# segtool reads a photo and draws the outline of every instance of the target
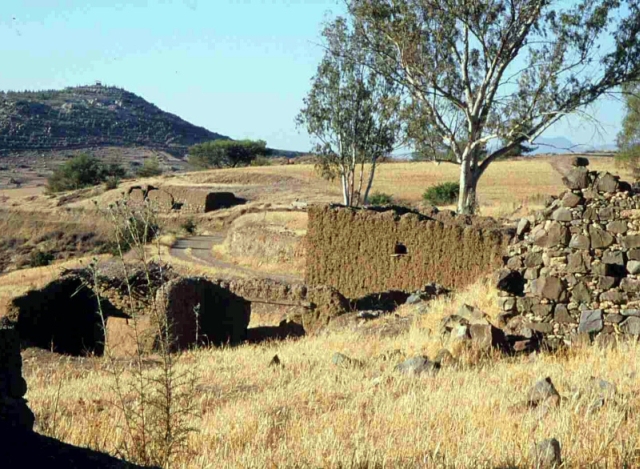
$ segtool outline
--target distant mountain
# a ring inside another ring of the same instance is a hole
[[[177,156],[184,156],[189,146],[206,141],[229,138],[191,124],[175,115],[165,112],[137,95],[119,88],[98,85],[92,86],[71,87],[60,90],[29,92],[0,92],[0,153],[30,150],[58,150],[110,146],[123,147],[142,146],[168,152]]]

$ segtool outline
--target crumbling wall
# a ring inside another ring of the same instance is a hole
[[[355,298],[372,293],[393,290],[414,291],[431,282],[435,282],[447,288],[460,288],[473,282],[502,265],[502,258],[510,236],[507,232],[496,229],[478,227],[461,223],[445,223],[412,211],[392,208],[382,210],[346,208],[339,206],[316,206],[310,208],[306,245],[307,251],[306,283],[310,285],[331,285],[348,297]]]
[[[129,187],[128,196],[129,201],[134,204],[141,204],[146,201],[151,204],[154,208],[162,212],[179,211],[183,213],[204,213],[244,203],[243,199],[237,198],[232,192],[212,192],[205,188],[185,186],[164,185],[157,187],[147,185]]]
[[[71,275],[54,281],[39,290],[34,290],[12,300],[8,308],[7,318],[15,323],[19,334],[24,344],[71,355],[102,354],[104,349],[104,332],[103,323],[97,300],[92,291],[86,287],[79,277]],[[123,315],[108,300],[104,299],[101,302],[102,315],[106,318],[112,315]]]
[[[525,320],[531,330],[544,334],[550,343],[569,343],[576,337],[601,335],[608,338],[615,334],[640,335],[640,195],[627,183],[608,173],[588,172],[588,159],[573,158],[573,167],[565,176],[563,180],[568,190],[558,197],[554,197],[545,209],[519,223],[517,233],[521,241],[511,246],[503,269],[497,273],[497,286],[501,291],[500,304],[505,322]]]
[[[252,303],[252,315],[262,316],[264,323],[277,324],[284,320],[293,321],[303,326],[306,332],[315,332],[334,318],[350,311],[348,300],[334,288],[324,285],[309,286],[302,284],[291,284],[268,279],[237,279],[232,281],[214,280],[217,284],[246,299]],[[265,318],[269,316],[274,318],[270,321]]]

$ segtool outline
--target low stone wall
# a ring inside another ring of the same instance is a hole
[[[484,228],[478,223],[466,224],[466,218],[441,217],[444,222],[423,214],[400,208],[370,209],[358,209],[339,206],[314,206],[309,209],[309,219],[306,243],[307,251],[306,283],[310,285],[331,285],[350,298],[357,298],[372,293],[394,290],[414,291],[433,281],[450,289],[463,287],[490,273],[502,265],[502,259],[511,234],[495,227]]]
[[[232,192],[212,192],[205,188],[182,186],[163,185],[158,187],[148,185],[146,186],[134,186],[129,189],[128,194],[128,198],[131,203],[137,204],[141,204],[146,201],[156,209],[161,212],[179,211],[182,213],[204,213],[244,203],[243,199],[237,198]]]
[[[503,268],[497,275],[497,284],[501,292],[500,304],[506,321],[521,321],[524,317],[529,328],[544,334],[549,342],[569,342],[581,335],[640,335],[640,195],[627,183],[608,173],[588,172],[588,160],[574,157],[573,168],[565,175],[564,182],[568,190],[551,201],[548,206],[534,217],[521,219],[517,232],[521,241],[511,246]]]

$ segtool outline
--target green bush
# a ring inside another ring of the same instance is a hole
[[[160,160],[156,157],[152,157],[144,160],[142,166],[138,169],[137,173],[138,177],[153,177],[161,175],[163,171],[160,165]]]
[[[459,183],[455,182],[445,182],[430,187],[424,192],[423,197],[424,200],[434,205],[446,205],[455,204],[458,199],[460,191]]]
[[[251,161],[250,165],[253,166],[270,166],[273,164],[273,160],[266,156],[260,155],[255,158],[255,159]]]
[[[97,158],[88,154],[83,153],[66,162],[54,170],[53,174],[48,178],[46,189],[50,193],[73,190],[96,185],[106,182],[109,178],[113,177],[118,179],[125,176],[126,172],[121,166],[115,163],[106,166]]]
[[[187,233],[193,235],[196,231],[196,224],[192,218],[190,218],[186,220],[181,224],[181,228]]]
[[[110,191],[108,190],[113,190],[117,188],[119,184],[119,178],[118,178],[114,176],[109,176],[105,182],[105,190]]]
[[[194,145],[189,150],[189,156],[188,160],[191,165],[197,169],[204,169],[245,166],[249,165],[260,156],[267,156],[270,152],[266,147],[266,142],[261,140],[256,141],[248,140],[234,141],[236,140],[222,140],[221,139]]]
[[[50,265],[50,263],[56,258],[53,254],[47,251],[35,250],[31,252],[29,260],[29,267],[38,267]]]
[[[388,205],[393,203],[393,196],[389,194],[379,192],[375,192],[369,196],[368,201],[369,205]]]

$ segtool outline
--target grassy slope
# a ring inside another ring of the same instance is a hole
[[[530,467],[532,463],[531,444],[551,436],[560,439],[567,467],[640,465],[640,380],[640,347],[632,344],[613,350],[580,347],[562,355],[535,355],[518,358],[487,359],[453,344],[444,343],[436,333],[439,320],[465,303],[476,305],[495,317],[495,292],[481,281],[450,300],[439,300],[429,306],[429,313],[420,315],[411,307],[403,307],[398,314],[413,320],[411,328],[392,337],[374,332],[381,324],[336,330],[318,336],[260,346],[246,345],[234,349],[200,350],[183,354],[183,367],[197,370],[201,383],[194,398],[203,416],[189,442],[193,454],[183,456],[174,467]],[[121,441],[119,413],[112,405],[111,381],[102,360],[33,359],[26,353],[25,373],[29,386],[28,398],[43,431],[66,441],[115,453]],[[317,180],[311,167],[292,166],[222,171],[182,176],[184,182],[237,184],[238,190],[259,191],[262,202],[278,201],[300,190],[299,199],[339,200],[339,191]],[[528,200],[562,191],[560,178],[545,161],[494,163],[480,186],[482,211],[506,211]],[[415,203],[427,185],[456,177],[455,167],[427,163],[382,165],[375,188]],[[403,355],[426,354],[432,357],[444,345],[460,356],[462,367],[447,369],[435,377],[405,378],[393,372],[394,365],[403,358],[384,359],[396,349]],[[559,409],[543,412],[512,407],[526,399],[526,391],[536,380],[550,376],[566,400]],[[621,397],[592,415],[586,411],[593,398],[588,392],[580,398],[575,391],[586,388],[591,375],[616,383]],[[18,272],[0,278],[0,292],[24,291],[22,285],[38,285],[55,273],[50,269]],[[363,368],[342,369],[332,366],[330,357],[337,350],[364,361]],[[296,183],[284,188],[277,187],[273,179],[284,174]],[[592,168],[614,170],[610,160],[592,160]],[[267,363],[277,353],[285,365],[283,369],[268,368]],[[390,318],[381,322],[393,330],[398,319]]]

